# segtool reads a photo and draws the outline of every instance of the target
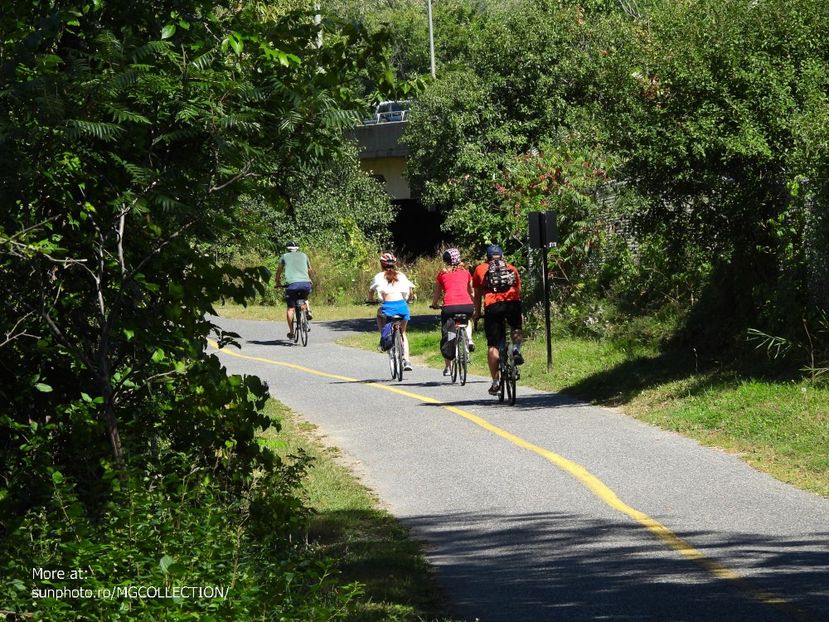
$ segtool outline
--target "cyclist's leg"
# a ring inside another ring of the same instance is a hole
[[[378,331],[382,331],[382,329],[386,322],[385,316],[382,311],[382,305],[377,312],[376,319],[377,323]]]
[[[498,302],[485,308],[484,325],[488,348],[487,358],[492,382],[489,392],[492,394],[497,393],[498,389],[499,367],[499,345],[504,336],[504,318],[498,311]]]
[[[409,361],[409,339],[406,335],[406,328],[409,324],[408,320],[400,320],[400,335],[403,339],[403,359],[406,365]]]
[[[443,346],[447,337],[446,327],[446,323],[450,316],[445,306],[441,308],[440,324],[441,326],[441,333],[442,337],[441,342],[441,347]],[[451,361],[444,356],[443,358],[444,364],[443,376],[449,375],[450,369]]]
[[[295,311],[293,305],[288,305],[286,313],[286,319],[288,327],[288,338],[292,337],[294,332],[294,319]]]
[[[286,313],[286,320],[288,328],[288,339],[293,338],[294,330],[294,319],[295,291],[290,289],[290,284],[285,291],[285,297],[287,306]]]
[[[523,364],[523,357],[520,351],[522,343],[522,326],[523,328],[521,302],[519,301],[509,301],[506,316],[511,329],[511,338],[513,350],[514,364],[519,365]]]
[[[309,300],[310,294],[312,290],[312,284],[310,281],[305,283],[306,287],[303,293],[302,297],[305,301],[304,307],[306,314],[307,319],[310,320],[312,319],[311,308]]]

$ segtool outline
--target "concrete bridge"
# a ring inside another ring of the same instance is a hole
[[[400,142],[400,138],[408,124],[408,121],[397,121],[370,124],[358,126],[346,132],[346,136],[357,142],[361,168],[370,173],[383,182],[387,192],[395,202],[412,199],[408,181],[404,175],[404,168],[409,151],[408,147]]]
[[[441,223],[443,218],[438,211],[425,208],[416,196],[412,196],[409,183],[404,174],[406,160],[409,154],[409,148],[399,141],[408,124],[407,119],[400,121],[385,121],[358,126],[346,132],[346,136],[355,141],[358,146],[361,169],[370,173],[383,183],[385,189],[398,209],[396,219],[391,228],[396,251],[411,255],[417,255],[434,252],[442,241]]]

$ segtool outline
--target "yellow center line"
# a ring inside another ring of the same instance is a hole
[[[554,452],[534,444],[501,428],[474,414],[430,397],[391,386],[326,372],[295,364],[247,355],[222,348],[222,353],[235,357],[288,368],[317,376],[361,384],[395,393],[427,403],[439,405],[446,410],[461,417],[517,446],[536,454],[573,476],[605,504],[629,517],[647,529],[668,547],[698,564],[715,577],[733,582],[742,590],[759,601],[780,608],[793,619],[808,622],[815,620],[785,599],[758,587],[720,563],[707,557],[701,552],[657,520],[623,502],[608,486],[582,466]],[[209,346],[218,349],[217,341],[208,340]]]

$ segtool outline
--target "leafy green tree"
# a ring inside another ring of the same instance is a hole
[[[315,45],[317,29],[309,13],[274,14],[265,3],[181,2],[128,3],[118,0],[89,2],[16,2],[0,18],[0,282],[9,299],[0,312],[0,517],[4,530],[13,530],[13,521],[51,495],[55,473],[77,484],[81,498],[92,507],[113,484],[110,474],[170,451],[189,453],[197,463],[225,469],[241,482],[251,477],[253,465],[273,466],[273,456],[255,442],[255,431],[271,423],[260,412],[267,391],[257,378],[228,377],[216,358],[203,353],[214,327],[207,318],[215,300],[225,297],[240,301],[263,289],[263,269],[236,269],[216,263],[206,249],[232,224],[230,209],[241,192],[284,197],[286,180],[327,160],[342,149],[341,130],[364,104],[348,86],[352,77],[361,75],[383,41],[344,23],[322,48]]]
[[[702,249],[714,266],[698,320],[709,324],[711,317],[728,318],[715,324],[724,330],[714,339],[721,343],[728,334],[740,334],[748,321],[762,321],[771,327],[798,317],[806,301],[805,221],[804,203],[791,197],[801,175],[813,178],[821,138],[806,129],[805,119],[816,120],[825,114],[828,10],[825,3],[806,0],[787,2],[773,0],[759,3],[655,2],[641,22],[616,23],[597,61],[607,70],[604,74],[610,94],[603,120],[612,145],[625,159],[623,175],[650,199],[648,210],[639,216],[640,227],[666,237],[676,257],[686,257],[685,248]]]
[[[598,139],[593,137],[592,106],[596,89],[588,57],[590,39],[582,8],[574,4],[524,2],[517,0],[506,4],[490,3],[475,22],[477,26],[458,53],[455,66],[450,66],[417,101],[404,139],[412,150],[407,166],[410,182],[426,204],[437,206],[446,213],[445,228],[467,244],[476,246],[487,240],[508,241],[517,231],[504,232],[504,216],[492,208],[501,202],[494,185],[519,158],[567,136],[589,150]]]

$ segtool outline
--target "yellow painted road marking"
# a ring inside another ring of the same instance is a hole
[[[436,404],[515,445],[532,452],[547,460],[574,477],[604,503],[629,517],[644,527],[670,548],[698,564],[715,577],[730,581],[759,601],[780,608],[793,619],[805,622],[813,622],[813,618],[783,598],[758,587],[720,563],[707,557],[700,551],[655,519],[623,502],[608,486],[582,466],[554,452],[534,444],[501,428],[474,414],[431,397],[383,384],[326,372],[295,364],[242,354],[222,348],[222,353],[235,357],[288,368],[317,376],[361,384],[388,391],[431,404]],[[218,349],[217,341],[208,340],[209,346]]]

